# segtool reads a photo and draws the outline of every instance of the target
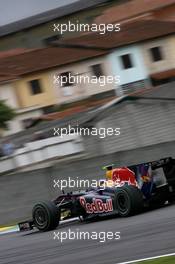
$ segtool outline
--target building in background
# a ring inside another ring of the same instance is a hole
[[[9,123],[10,130],[6,134],[13,134],[29,127],[33,124],[33,119],[39,118],[43,115],[57,110],[60,106],[82,101],[89,98],[89,103],[92,98],[111,98],[125,94],[129,94],[159,84],[173,81],[175,76],[174,49],[175,17],[174,18],[175,4],[175,0],[167,0],[166,2],[162,0],[149,0],[149,5],[139,0],[125,1],[102,1],[88,1],[83,7],[80,1],[67,6],[60,9],[60,15],[57,14],[56,10],[47,12],[45,16],[39,15],[33,18],[29,24],[25,24],[29,19],[8,25],[1,28],[0,45],[0,50],[8,50],[0,53],[0,98],[5,99],[9,105],[16,109],[17,115],[16,119]],[[89,23],[94,22],[99,23],[121,23],[119,32],[112,31],[105,34],[99,34],[99,32],[86,32],[82,34],[72,34],[67,32],[64,37],[55,37],[51,26],[55,23],[67,22],[71,18],[73,23],[80,18],[79,23]],[[106,84],[82,82],[77,81],[73,83],[67,81],[63,84],[59,83],[55,83],[55,77],[67,77],[69,75],[81,79],[87,76],[90,80],[93,75],[100,81],[100,77],[112,77],[117,79],[121,82],[106,82]],[[126,10],[131,10],[127,14]],[[38,17],[43,19],[38,21]]]
[[[106,79],[110,76],[112,71],[108,60],[107,51],[89,50],[56,47],[58,48],[49,48],[24,51],[16,55],[6,56],[2,56],[0,63],[0,72],[4,72],[4,67],[6,70],[6,74],[0,82],[0,94],[1,98],[6,100],[9,105],[16,110],[17,116],[13,121],[9,122],[9,127],[10,131],[4,134],[12,134],[17,132],[30,126],[32,120],[48,112],[53,111],[54,106],[57,106],[89,98],[94,95],[101,95],[103,98],[115,95],[115,88],[118,84],[119,80],[113,81],[108,83]],[[54,82],[56,77],[66,77],[66,83]],[[72,74],[70,75],[79,78],[72,81],[74,82],[69,84],[68,74]],[[95,82],[91,80],[95,77]],[[101,76],[104,77],[101,81]]]
[[[119,74],[120,78],[120,85],[118,88],[116,87],[117,94],[120,95],[131,93],[135,92],[142,89],[150,87],[150,82],[148,76],[147,69],[145,66],[144,59],[139,45],[135,44],[137,45],[133,45],[122,47],[112,51],[110,55],[109,55],[112,66],[114,76],[115,75]]]
[[[13,134],[18,132],[26,128],[34,118],[36,118],[42,115],[43,111],[42,111],[41,107],[36,107],[28,108],[30,107],[22,108],[20,105],[20,101],[17,93],[15,87],[15,81],[10,82],[0,83],[0,99],[5,101],[6,104],[15,110],[16,114],[16,116],[13,120],[8,122],[7,125],[7,130],[2,134],[5,136]]]
[[[172,35],[161,38],[159,38],[152,40],[146,42],[141,45],[142,51],[143,57],[144,55],[144,60],[148,73],[153,85],[157,85],[169,82],[175,80],[175,48],[174,50],[175,44],[175,35]]]
[[[62,104],[82,100],[97,94],[100,96],[101,95],[108,92],[115,95],[115,90],[120,84],[120,80],[116,78],[115,80],[112,74],[112,68],[109,60],[107,54],[100,56],[86,60],[81,61],[69,64],[63,66],[53,70],[50,74],[50,79],[53,80],[55,76],[67,76],[69,75],[75,77],[77,81],[73,83],[66,82],[65,84],[57,83],[54,84],[54,88],[57,100],[57,104],[61,103]],[[107,79],[109,75],[114,79],[109,83]]]

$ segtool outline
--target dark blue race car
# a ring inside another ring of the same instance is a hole
[[[160,160],[139,164],[127,167],[115,168],[112,165],[106,166],[106,175],[107,179],[100,181],[100,185],[98,187],[79,192],[73,193],[62,194],[52,201],[45,201],[37,203],[33,208],[32,215],[32,220],[19,223],[20,230],[26,230],[36,228],[42,231],[54,230],[59,224],[62,215],[66,218],[78,217],[82,220],[86,220],[103,216],[118,215],[124,217],[140,213],[145,208],[156,207],[175,200],[175,159],[169,158],[165,158]]]

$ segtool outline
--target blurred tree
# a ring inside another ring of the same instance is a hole
[[[7,121],[9,121],[13,119],[16,115],[14,110],[10,107],[7,105],[6,104],[4,101],[0,100],[0,129],[7,129]]]

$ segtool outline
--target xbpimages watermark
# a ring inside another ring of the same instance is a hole
[[[121,238],[121,234],[120,232],[104,231],[97,232],[95,231],[81,231],[78,229],[74,230],[68,229],[68,231],[54,231],[53,235],[53,239],[56,240],[57,240],[62,243],[67,240],[79,240],[83,241],[90,240],[95,240],[101,243],[104,243],[108,241],[109,240],[120,240]]]
[[[110,127],[106,128],[101,127],[99,128],[95,127],[87,128],[89,127],[83,128],[85,127],[79,127],[79,125],[71,126],[70,123],[67,127],[57,128],[53,127],[54,136],[58,136],[62,138],[63,137],[66,135],[89,136],[97,136],[100,138],[104,138],[108,136],[114,136],[112,135],[119,136],[121,132],[120,133],[120,128],[114,128]]]
[[[99,84],[101,86],[105,86],[109,84],[115,84],[115,85],[120,83],[120,76],[118,75],[106,75],[108,76],[102,75],[98,77],[94,75],[88,75],[88,73],[82,74],[74,73],[73,75],[70,71],[67,75],[60,75],[54,74],[53,77],[53,84],[56,85],[65,86],[66,84],[73,85],[91,84],[91,85],[95,84]]]
[[[64,190],[64,188],[74,188],[81,189],[94,188],[98,188],[96,187],[101,186],[102,190],[104,187],[101,185],[104,184],[104,180],[98,180],[94,179],[90,180],[86,179],[79,179],[79,177],[76,177],[76,179],[74,179],[70,177],[67,178],[69,179],[54,179],[53,182],[53,186],[54,188],[58,188],[62,190]]]
[[[103,190],[107,187],[121,187],[125,185],[125,184],[130,185],[138,186],[137,181],[133,182],[130,181],[130,179],[126,181],[121,181],[119,177],[118,179],[116,174],[116,179],[111,180],[103,179],[98,179],[100,180],[94,179],[91,180],[87,179],[83,179],[83,177],[79,178],[79,177],[74,178],[68,177],[68,179],[54,179],[53,182],[53,187],[56,188],[63,190],[65,188],[82,189],[80,190],[98,188],[99,190]]]
[[[120,23],[113,24],[109,24],[99,23],[101,24],[94,23],[90,24],[86,23],[80,23],[79,19],[78,21],[77,19],[75,23],[70,21],[69,21],[66,23],[60,23],[62,24],[54,23],[53,26],[53,31],[55,32],[59,32],[61,35],[65,33],[66,32],[96,32],[102,35],[103,35],[109,32],[118,32],[121,30],[120,25]]]

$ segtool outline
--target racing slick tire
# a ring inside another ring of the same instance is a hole
[[[34,224],[40,231],[47,231],[55,229],[58,225],[59,224],[60,216],[59,210],[53,202],[49,201],[43,201],[45,202],[40,202],[33,207],[32,213]]]
[[[116,204],[119,216],[125,217],[136,214],[142,211],[143,209],[144,204],[143,199],[143,195],[142,193],[137,187],[129,185],[130,186],[126,185],[127,186],[120,187],[117,189],[116,194]]]

